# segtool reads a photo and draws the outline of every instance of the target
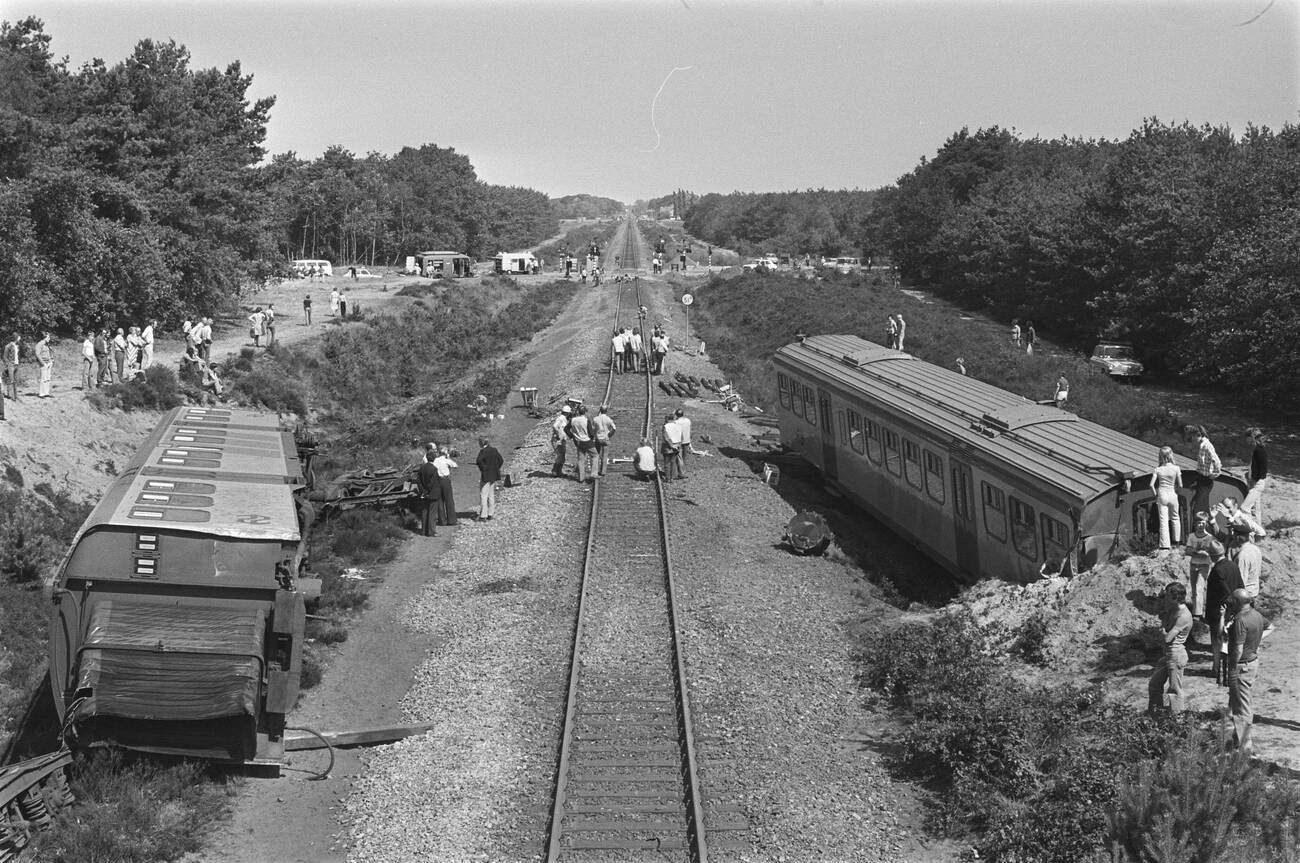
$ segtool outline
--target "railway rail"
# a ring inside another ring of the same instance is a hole
[[[663,487],[657,475],[648,482],[635,479],[631,466],[616,465],[594,483],[585,561],[576,619],[566,710],[547,851],[547,861],[634,859],[707,862],[709,841],[740,848],[723,830],[748,830],[748,822],[725,821],[731,808],[705,807],[683,662]],[[621,431],[650,439],[654,407],[649,371],[619,375],[611,363],[604,399]],[[639,280],[620,288],[616,326],[636,317],[641,301]]]
[[[622,241],[618,242],[619,233],[615,234],[614,241],[607,246],[604,268],[609,271],[615,270],[624,271],[642,269],[642,238],[633,220],[627,219],[619,229],[622,233]]]

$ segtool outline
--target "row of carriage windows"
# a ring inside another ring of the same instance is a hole
[[[896,476],[903,478],[909,486],[941,505],[945,503],[944,462],[942,457],[851,409],[838,412],[840,443]],[[1033,560],[1068,556],[1071,533],[1065,524],[1047,514],[1036,515],[1034,507],[981,480],[984,533],[1001,543],[1010,542],[1023,557]],[[781,405],[813,425],[817,425],[817,402],[814,389],[782,373],[778,373],[778,384]],[[967,472],[953,468],[953,505],[957,517],[967,523],[974,523],[973,498]],[[1042,558],[1039,554],[1040,534],[1042,543]]]

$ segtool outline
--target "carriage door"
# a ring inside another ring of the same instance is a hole
[[[953,491],[954,520],[956,549],[956,562],[960,571],[979,578],[978,536],[976,530],[976,510],[972,472],[970,466],[950,456]]]
[[[838,479],[838,466],[835,434],[834,415],[831,397],[827,391],[818,389],[818,412],[821,436],[823,473],[826,478],[833,480]]]

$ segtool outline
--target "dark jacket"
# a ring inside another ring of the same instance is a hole
[[[417,480],[422,497],[433,500],[440,499],[442,495],[437,468],[430,462],[423,462],[417,472]]]
[[[1221,620],[1222,609],[1229,601],[1234,590],[1245,587],[1237,564],[1225,556],[1215,563],[1207,579],[1205,617],[1208,624],[1215,626]]]
[[[481,484],[500,481],[501,477],[501,469],[503,465],[503,459],[498,450],[489,445],[481,448],[476,459],[476,464],[480,471]]]

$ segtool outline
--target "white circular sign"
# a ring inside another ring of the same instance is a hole
[[[681,299],[682,304],[686,306],[693,304],[694,300],[693,295],[689,293],[684,293]]]

